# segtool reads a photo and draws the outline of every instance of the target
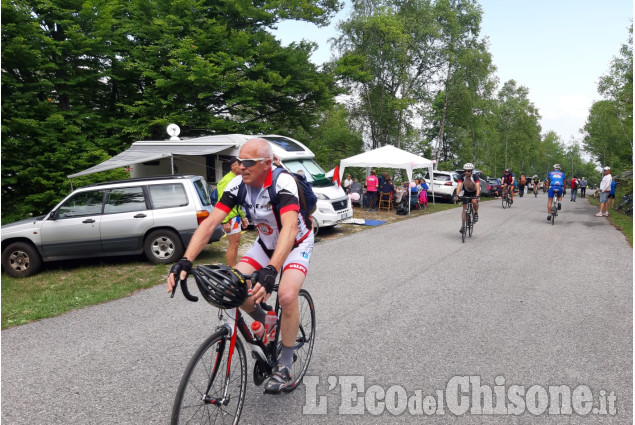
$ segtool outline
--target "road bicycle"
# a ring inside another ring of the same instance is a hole
[[[633,206],[632,203],[632,198],[630,194],[626,194],[623,198],[622,202],[618,205],[616,209],[620,210],[626,206],[629,206],[624,211],[626,215],[632,215]]]
[[[472,199],[480,199],[477,197],[463,196],[459,198],[468,200],[465,210],[465,220],[462,219],[462,229],[461,234],[463,244],[467,234],[470,238],[472,236],[474,223],[474,215],[475,213],[472,202],[471,203]]]
[[[537,198],[538,192],[538,184],[536,183],[534,183],[534,185],[533,189],[535,197]]]
[[[503,187],[503,194],[501,198],[502,204],[503,209],[510,207],[511,207],[512,203],[511,198],[509,191],[509,187],[505,187],[504,189]]]
[[[247,360],[243,340],[250,345],[252,357],[255,361],[252,375],[255,385],[259,386],[274,372],[281,347],[279,327],[281,316],[280,305],[277,296],[279,283],[274,286],[272,298],[275,294],[275,311],[278,320],[275,326],[275,339],[266,343],[253,335],[239,308],[219,309],[218,314],[221,323],[212,334],[201,344],[192,357],[183,375],[174,401],[171,419],[171,424],[238,424],[244,403],[247,379]],[[306,374],[314,346],[316,321],[313,301],[308,291],[301,289],[298,296],[300,316],[300,324],[295,343],[292,370],[293,382],[283,391],[290,392],[297,388]],[[179,282],[185,299],[194,302],[198,301],[198,297],[190,295],[186,280],[179,280],[172,291],[172,297]],[[257,281],[257,271],[250,275],[244,275],[245,280]],[[266,310],[272,310],[268,304],[262,304]],[[197,280],[197,275],[193,270],[192,274]],[[210,266],[198,266],[197,269]],[[237,337],[239,332],[243,339]]]
[[[558,205],[559,203],[558,198],[561,194],[561,190],[555,188],[554,192],[554,196],[552,200],[551,213],[551,224],[555,226],[555,219],[558,214]]]

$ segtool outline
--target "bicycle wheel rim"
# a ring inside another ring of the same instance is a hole
[[[506,198],[504,195],[501,199],[502,201],[502,206],[504,210],[506,207]]]
[[[470,217],[468,219],[468,233],[469,237],[471,237],[473,232],[473,217],[471,214]]]
[[[308,369],[314,345],[316,324],[315,311],[313,301],[308,291],[301,289],[298,296],[298,304],[300,315],[300,324],[296,338],[296,344],[294,352],[294,361],[291,369],[291,373],[294,379],[292,383],[286,390],[288,392],[292,391],[299,386]]]
[[[238,424],[245,397],[247,373],[247,360],[241,340],[237,338],[234,352],[231,361],[231,365],[227,395],[229,399],[226,405],[217,405],[208,403],[202,400],[209,385],[208,396],[219,399],[223,397],[229,352],[230,342],[224,331],[219,331],[208,338],[199,348],[190,361],[183,376],[174,402],[171,421],[172,425],[181,424]],[[214,365],[218,361],[218,372],[210,386],[210,382]]]

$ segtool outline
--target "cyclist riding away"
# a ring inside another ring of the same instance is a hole
[[[466,206],[468,201],[472,202],[474,209],[474,223],[478,221],[478,198],[480,195],[480,181],[479,177],[473,174],[474,164],[470,163],[466,163],[463,168],[464,172],[458,176],[458,185],[456,193],[459,194],[463,188],[463,201],[462,222],[465,223]],[[463,233],[465,227],[461,226],[460,233]],[[458,195],[455,195],[455,200],[458,199]],[[470,196],[472,199],[468,199]]]
[[[256,242],[241,259],[235,269],[244,274],[250,274],[259,269],[259,274],[251,293],[241,308],[254,319],[264,324],[266,313],[259,303],[268,299],[274,287],[276,278],[280,270],[284,271],[278,289],[278,298],[281,308],[280,332],[282,345],[277,368],[265,386],[266,393],[279,393],[285,390],[293,380],[290,372],[293,362],[293,349],[299,326],[298,294],[306,276],[314,243],[314,237],[310,220],[299,213],[300,209],[298,186],[293,177],[287,173],[280,174],[275,183],[275,194],[280,215],[276,217],[268,189],[273,184],[272,171],[273,153],[268,141],[256,137],[245,143],[239,153],[241,175],[236,176],[229,184],[209,217],[203,221],[194,234],[182,259],[173,266],[167,280],[169,293],[175,284],[175,275],[179,274],[181,279],[185,279],[192,268],[192,263],[205,246],[214,230],[239,202],[238,194],[242,181],[246,193],[242,205],[250,214],[258,233]]]
[[[554,164],[553,169],[548,175],[547,183],[548,185],[548,203],[547,208],[548,212],[547,221],[551,221],[551,209],[554,195],[557,194],[558,200],[558,210],[561,210],[561,201],[562,199],[565,175],[561,170],[560,164]]]
[[[514,175],[509,168],[506,168],[501,179],[502,190],[504,194],[505,189],[507,189],[509,193],[510,197],[511,203],[513,203],[513,195],[514,191],[515,179]]]

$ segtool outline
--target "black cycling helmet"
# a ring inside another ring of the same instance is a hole
[[[222,265],[201,265],[192,270],[196,282],[200,292],[204,299],[214,306],[221,309],[229,309],[241,306],[248,296],[248,291],[246,281],[240,272],[228,266]]]

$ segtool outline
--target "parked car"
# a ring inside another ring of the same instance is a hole
[[[454,197],[458,183],[458,173],[451,171],[447,171],[433,170],[433,179],[430,179],[428,172],[424,177],[429,187],[428,192],[429,197],[433,195],[433,184],[434,186],[434,198],[441,198],[455,204]]]
[[[481,188],[483,194],[485,185],[487,185],[487,191],[486,196],[500,196],[501,192],[501,184],[500,179],[494,178],[486,178],[484,183],[482,183]]]
[[[196,228],[212,211],[209,186],[202,176],[186,175],[132,179],[96,184],[75,190],[46,215],[2,226],[1,240],[2,250],[1,264],[4,271],[12,277],[26,277],[37,273],[41,268],[43,262],[78,258],[143,254],[154,264],[167,264],[180,259]],[[211,237],[210,242],[218,241],[223,235],[220,225]]]

